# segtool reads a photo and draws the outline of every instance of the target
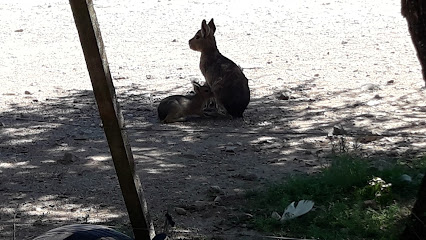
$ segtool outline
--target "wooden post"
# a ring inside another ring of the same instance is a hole
[[[123,117],[117,101],[102,38],[94,9],[92,0],[70,0],[71,7],[91,80],[95,97],[114,164],[133,230],[134,236],[136,240],[151,240],[155,234],[153,226],[149,216],[147,206],[139,179],[135,173],[134,168],[134,160],[126,134],[122,129],[124,125]]]

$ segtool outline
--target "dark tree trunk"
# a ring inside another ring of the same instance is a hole
[[[401,13],[406,18],[413,43],[417,52],[417,55],[421,65],[423,78],[426,85],[426,0],[401,0]],[[423,178],[418,194],[417,199],[412,210],[412,212],[407,224],[406,228],[400,238],[402,240],[426,240],[426,174]]]
[[[402,15],[406,18],[413,43],[417,52],[417,55],[421,65],[422,69],[423,80],[425,81],[425,87],[426,85],[426,0],[401,0],[401,11]]]
[[[400,237],[401,240],[426,240],[426,174],[423,178],[418,194],[416,202],[412,210],[412,213],[409,219],[405,230]]]

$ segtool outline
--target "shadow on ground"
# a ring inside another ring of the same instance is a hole
[[[359,149],[362,154],[382,160],[410,157],[422,154],[422,146],[417,144],[425,137],[412,132],[424,132],[426,125],[413,123],[425,118],[417,113],[426,109],[414,109],[416,104],[402,101],[408,96],[401,96],[397,106],[401,110],[392,115],[369,111],[370,105],[350,99],[337,106],[323,106],[322,102],[330,95],[346,97],[357,95],[356,89],[315,95],[305,93],[315,87],[314,81],[273,95],[252,99],[243,119],[230,120],[220,119],[195,119],[189,122],[164,125],[157,121],[156,106],[161,98],[167,96],[166,92],[148,93],[138,85],[118,90],[120,102],[127,123],[126,127],[136,162],[136,167],[146,194],[151,213],[158,230],[162,227],[164,211],[168,210],[175,214],[175,220],[181,229],[188,229],[194,234],[205,234],[209,233],[226,234],[230,228],[238,229],[244,227],[231,225],[225,220],[235,216],[238,206],[224,205],[219,202],[212,204],[218,196],[241,196],[245,191],[261,187],[266,183],[282,179],[291,174],[316,172],[328,162],[327,157],[333,149],[328,134],[337,124],[346,130],[348,142],[352,144],[363,137],[374,135],[375,130],[355,124],[361,121],[370,121],[376,124],[385,125],[401,117],[406,119],[403,124],[380,131],[381,136],[362,143]],[[129,232],[128,220],[93,96],[91,91],[72,91],[66,96],[33,102],[29,105],[12,105],[0,117],[0,238],[30,239],[51,228],[70,223],[100,223],[114,226]],[[187,210],[187,215],[178,215],[172,211],[176,206]],[[219,186],[220,192],[212,192],[213,186]],[[329,113],[342,118],[329,118]],[[288,98],[282,94],[289,94]]]

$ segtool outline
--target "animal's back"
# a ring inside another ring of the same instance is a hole
[[[162,121],[166,118],[173,109],[181,109],[182,106],[186,104],[191,100],[188,96],[178,95],[173,95],[167,97],[161,101],[157,109],[159,119]]]
[[[231,60],[222,55],[214,61],[209,63],[205,68],[205,76],[210,86],[213,86],[213,91],[218,99],[223,105],[230,115],[234,117],[242,117],[244,112],[248,105],[250,100],[250,92],[247,79],[239,66],[238,66]]]

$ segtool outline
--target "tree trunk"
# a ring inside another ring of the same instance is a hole
[[[409,219],[405,230],[401,236],[400,235],[400,240],[426,240],[426,175],[425,175],[420,186],[417,199],[412,210],[412,213]]]
[[[413,43],[417,52],[417,55],[421,65],[422,69],[422,74],[424,82],[426,87],[426,0],[401,0],[401,11],[402,15],[406,18]]]
[[[426,82],[426,0],[401,0],[401,14],[406,18],[413,43],[417,52],[417,56],[420,62],[422,69],[423,80]],[[407,224],[406,228],[400,238],[402,240],[426,240],[426,174],[422,180],[416,201],[412,210],[412,212]]]

